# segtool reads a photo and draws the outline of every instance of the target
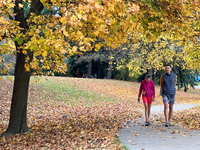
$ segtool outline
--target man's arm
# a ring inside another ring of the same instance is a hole
[[[162,75],[161,74],[160,83],[160,96],[162,96],[162,92],[163,84],[164,80]]]
[[[163,84],[163,80],[164,82],[163,76],[161,74],[160,83],[160,87],[162,91]]]
[[[175,77],[175,84],[176,86],[177,78],[177,74]]]
[[[152,84],[153,90],[152,88],[153,94],[153,98],[155,98],[155,86],[153,81],[152,80]]]

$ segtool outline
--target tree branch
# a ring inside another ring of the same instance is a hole
[[[6,38],[10,38],[5,34],[5,32],[3,36],[1,36],[2,40],[0,40],[1,41],[2,41]]]
[[[43,5],[40,1],[41,0],[32,0],[31,2],[31,6],[29,14],[28,13],[27,18],[29,18],[31,13],[36,13],[34,14],[40,15],[42,10],[43,10],[44,6]]]

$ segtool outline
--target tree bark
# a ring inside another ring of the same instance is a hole
[[[152,69],[148,69],[147,72],[147,74],[151,75],[152,78]]]
[[[31,73],[30,72],[26,72],[25,69],[24,65],[25,65],[26,56],[22,53],[18,52],[17,55],[16,59],[16,63],[14,79],[14,84],[12,100],[11,105],[10,116],[9,125],[7,129],[2,135],[3,136],[8,136],[21,133],[30,131],[30,130],[27,125],[27,106],[28,92],[30,77]],[[33,55],[31,54],[33,53],[29,52],[30,55],[29,56]]]
[[[178,91],[180,91],[181,87],[180,88],[181,85],[180,80],[180,76],[179,74],[177,80],[178,78]]]
[[[12,99],[10,112],[10,116],[9,125],[7,129],[1,136],[8,136],[18,134],[25,132],[29,132],[30,130],[27,125],[27,107],[28,91],[30,78],[31,74],[30,72],[26,72],[25,67],[25,63],[29,63],[32,61],[33,57],[33,53],[28,50],[27,51],[27,56],[22,53],[22,48],[21,50],[20,46],[16,40],[15,44],[17,53],[16,60],[16,62],[14,78],[14,85]],[[28,28],[25,17],[24,16],[23,8],[19,9],[19,3],[22,3],[22,0],[16,0],[15,3],[14,11],[16,15],[15,16],[15,21],[19,21],[19,25],[23,30],[20,31],[25,34]],[[40,1],[41,0],[33,0],[31,4],[32,8],[31,6],[30,12],[39,13],[42,11],[43,7],[44,7]],[[26,57],[29,56],[29,62],[26,62]]]
[[[100,59],[98,59],[97,62],[97,67],[98,69],[97,74],[97,78],[100,79],[101,78],[100,75],[101,77],[100,70]]]
[[[108,69],[107,75],[107,79],[111,79],[112,75],[112,60],[109,60]]]
[[[152,69],[152,79],[155,83],[155,69]]]
[[[89,63],[88,61],[87,75],[88,78],[91,78],[92,68],[92,59]]]

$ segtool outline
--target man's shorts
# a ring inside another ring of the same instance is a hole
[[[143,97],[143,102],[146,103],[151,104],[152,102],[152,97],[147,97],[143,96],[142,99]]]
[[[175,104],[175,95],[162,95],[163,99],[163,102],[170,104]]]

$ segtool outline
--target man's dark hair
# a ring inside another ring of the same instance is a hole
[[[166,66],[165,64],[165,67],[170,66],[168,67],[172,68],[171,65],[167,64]]]
[[[151,76],[152,75],[148,74],[145,76],[145,80],[147,78],[151,78]]]

